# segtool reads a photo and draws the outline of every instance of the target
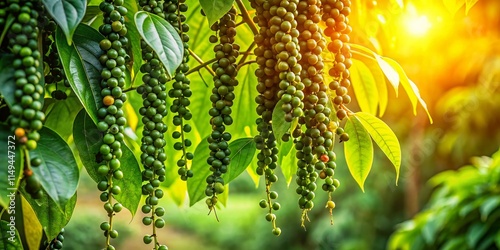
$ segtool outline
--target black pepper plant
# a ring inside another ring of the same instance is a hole
[[[295,183],[289,192],[297,194],[297,224],[304,227],[310,211],[323,204],[334,219],[334,191],[340,187],[334,173],[337,167],[334,145],[343,143],[348,167],[361,189],[372,164],[374,140],[394,165],[398,175],[401,162],[401,151],[397,138],[388,126],[375,115],[379,101],[360,110],[351,101],[358,94],[353,87],[374,83],[360,81],[356,67],[366,62],[386,59],[355,43],[350,35],[357,27],[350,27],[349,16],[357,10],[350,0],[251,0],[247,3],[241,0],[138,0],[68,1],[46,0],[0,0],[0,137],[3,147],[0,153],[1,170],[0,209],[2,235],[7,235],[13,200],[18,207],[15,222],[24,227],[17,227],[12,241],[0,241],[0,248],[32,249],[39,248],[60,249],[64,240],[63,229],[71,218],[77,199],[81,165],[97,185],[96,200],[101,200],[106,220],[96,227],[103,231],[102,248],[115,249],[112,239],[119,237],[119,229],[115,227],[116,215],[125,208],[135,217],[140,206],[142,222],[152,230],[141,238],[152,249],[167,249],[168,242],[160,243],[166,216],[173,216],[163,206],[163,198],[168,196],[183,205],[186,188],[190,206],[203,199],[218,221],[216,210],[227,203],[230,182],[246,170],[255,180],[264,179],[265,195],[255,204],[265,209],[264,218],[272,224],[271,232],[278,236],[282,232],[277,219],[281,206],[272,185],[279,181]],[[31,207],[39,223],[24,224],[21,205]],[[24,239],[34,235],[41,239],[37,247]],[[329,197],[322,201],[315,197],[321,188]],[[399,69],[394,69],[399,80],[407,77]],[[390,85],[408,84],[408,79]],[[280,194],[280,200],[294,196]]]

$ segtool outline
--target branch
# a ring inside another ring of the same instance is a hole
[[[215,59],[213,59],[207,62],[205,62],[197,55],[190,49],[188,49],[189,52],[192,57],[201,64],[200,66],[204,67],[210,72],[212,76],[215,76],[215,72],[209,67],[207,66],[211,63],[215,62]],[[199,66],[194,68],[190,71],[193,71],[199,67]]]
[[[254,34],[255,35],[259,34],[259,32],[252,18],[250,17],[246,8],[241,0],[237,0],[235,1],[239,8],[242,14],[242,16],[244,20],[249,26]]]
[[[201,62],[201,64],[191,69],[187,72],[186,71],[185,75],[189,75],[190,74],[198,71],[202,68],[207,68],[207,70],[213,75],[211,76],[215,76],[215,74],[212,69],[207,65],[209,65],[217,61],[216,57],[205,62],[204,63],[201,59],[196,61]]]

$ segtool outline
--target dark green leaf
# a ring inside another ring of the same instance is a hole
[[[253,138],[240,138],[235,140],[229,144],[229,148],[231,152],[230,159],[231,157],[231,161],[228,167],[228,171],[223,175],[223,177],[225,184],[229,184],[232,180],[239,176],[248,166],[251,163],[256,151],[255,143]]]
[[[22,172],[22,166],[24,166],[24,158],[20,146],[14,138],[10,131],[10,127],[0,123],[0,160],[2,164],[0,175],[0,195],[0,207],[7,207],[10,201],[8,195],[15,191],[19,184],[18,179]],[[10,148],[9,150],[9,146],[14,146],[16,149]]]
[[[88,24],[92,22],[98,15],[102,14],[102,12],[99,8],[99,6],[92,6],[88,5],[84,16],[81,22],[84,23]],[[125,2],[130,2],[128,1],[127,1]]]
[[[96,156],[102,143],[103,134],[99,131],[88,115],[83,109],[77,116],[74,121],[73,130],[74,141],[79,153],[80,158],[90,177],[97,183],[102,180],[105,178],[97,174],[97,169],[101,163],[96,161]],[[121,169],[124,175],[124,178],[120,180],[113,180],[113,182],[121,188],[122,192],[118,195],[114,197],[134,215],[140,202],[142,182],[142,176],[139,164],[133,153],[123,142],[121,148],[123,153],[120,159],[121,165]]]
[[[23,196],[31,206],[44,230],[44,231],[48,239],[54,239],[59,233],[61,229],[65,227],[71,218],[76,204],[77,198],[76,192],[67,203],[61,208],[48,196],[46,192],[42,190],[44,194],[42,198],[36,200],[32,199],[30,195],[26,193],[23,188],[22,192]]]
[[[471,249],[474,249],[478,246],[476,246],[480,241],[483,235],[487,232],[488,228],[484,223],[478,221],[474,223],[468,228],[466,236],[467,242],[468,247]]]
[[[399,142],[396,136],[389,126],[381,120],[374,116],[367,113],[359,112],[355,114],[355,115],[370,135],[373,140],[379,146],[382,151],[389,159],[394,166],[396,171],[396,185],[399,178],[399,174],[401,162],[401,150]]]
[[[49,13],[64,33],[68,44],[71,44],[73,35],[77,27],[85,15],[87,4],[87,0],[42,0],[45,7],[45,10],[49,12]],[[75,38],[72,40],[77,40]]]
[[[0,222],[0,232],[1,236],[0,245],[0,249],[9,250],[22,250],[23,248],[21,241],[19,237],[19,234],[15,226],[9,225],[10,221],[9,222],[2,220]],[[12,233],[9,232],[14,232]]]
[[[350,173],[363,191],[364,193],[364,183],[371,169],[373,161],[373,147],[370,136],[359,120],[354,116],[349,116],[346,122],[344,130],[349,136],[350,140],[344,143],[344,151],[345,157]]]
[[[124,1],[124,7],[126,7],[128,11],[125,17],[125,24],[128,30],[126,36],[129,42],[129,48],[131,52],[130,55],[132,59],[128,66],[130,71],[131,81],[133,83],[136,77],[140,72],[140,68],[143,62],[142,57],[141,41],[141,37],[137,29],[135,22],[133,21],[135,13],[138,11],[138,1]]]
[[[184,49],[182,41],[174,27],[164,19],[154,14],[143,11],[140,11],[135,14],[135,21],[137,29],[142,38],[154,51],[164,66],[168,75],[171,76],[172,74],[182,62]]]
[[[210,154],[210,149],[207,147],[209,146],[205,137],[198,145],[194,153],[194,156],[191,167],[191,170],[196,174],[192,177],[187,180],[187,188],[190,201],[190,207],[196,203],[205,197],[206,197],[205,193],[206,185],[207,187],[206,178],[211,174],[210,167],[206,161]]]
[[[453,238],[448,241],[447,240],[444,246],[443,246],[442,250],[452,250],[461,249],[466,243],[465,237],[456,237],[458,238]]]
[[[234,2],[234,0],[199,0],[200,4],[202,7],[208,19],[209,25],[210,26],[217,21],[225,14],[230,10]]]
[[[73,123],[65,121],[73,121],[77,114],[83,108],[77,97],[71,96],[63,101],[56,101],[48,112],[46,112],[45,126],[53,130],[59,134],[65,141],[72,135],[72,131]],[[61,120],[61,116],[65,118],[65,120]]]
[[[38,157],[42,160],[42,164],[38,167],[32,169],[35,174],[39,177],[41,185],[56,204],[62,208],[75,193],[78,185],[79,177],[79,169],[77,165],[73,154],[70,147],[67,144],[57,133],[48,128],[44,127],[39,131],[40,135],[37,148],[30,151],[30,158]]]
[[[0,56],[0,93],[3,97],[6,103],[11,107],[15,102],[15,98],[14,93],[16,88],[15,87],[14,71],[12,68],[12,61],[14,60],[14,56],[11,54],[2,53]]]
[[[63,36],[59,28],[56,33],[56,42],[62,64],[67,78],[74,92],[96,125],[98,121],[97,114],[97,110],[102,106],[100,82],[101,80],[101,71],[102,67],[98,59],[102,52],[98,44],[104,37],[97,31],[87,25],[81,24],[78,27],[74,35],[74,45],[66,44]]]
[[[283,135],[288,132],[291,126],[291,122],[289,122],[285,121],[285,117],[286,113],[283,111],[282,107],[283,101],[280,100],[276,105],[273,111],[272,116],[272,129],[275,137],[278,144],[281,144]]]
[[[496,209],[500,207],[500,197],[496,196],[492,196],[485,200],[481,205],[479,209],[480,210],[481,218],[482,221],[486,221],[491,212]]]

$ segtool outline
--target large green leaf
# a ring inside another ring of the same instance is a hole
[[[432,118],[427,108],[427,106],[425,102],[421,97],[418,88],[406,75],[406,74],[403,69],[397,62],[392,59],[384,57],[383,60],[384,60],[398,72],[400,82],[408,96],[412,104],[413,108],[413,112],[416,116],[416,111],[417,105],[419,102],[426,112],[429,118],[431,124],[433,122]]]
[[[351,67],[351,81],[354,92],[359,106],[362,111],[367,112],[371,114],[376,114],[377,108],[379,101],[379,96],[376,83],[374,78],[369,68],[365,64],[358,60],[352,59],[353,63]]]
[[[30,151],[30,157],[32,158],[36,157],[41,159],[42,163],[40,166],[32,168],[33,172],[37,175],[43,188],[57,205],[63,208],[75,193],[78,185],[79,177],[79,169],[77,165],[73,154],[70,147],[67,144],[57,133],[48,128],[44,127],[39,131],[40,137],[37,148]]]
[[[291,122],[286,122],[285,117],[286,113],[284,112],[282,108],[283,102],[281,99],[276,105],[273,111],[272,116],[272,129],[275,137],[278,144],[281,144],[282,140],[282,136],[289,131],[291,126]]]
[[[210,156],[210,151],[208,143],[205,137],[198,145],[194,153],[194,157],[192,162],[191,169],[195,175],[187,180],[187,188],[190,201],[190,207],[205,197],[205,191],[207,184],[206,179],[211,173],[209,166],[205,160]]]
[[[371,169],[373,161],[373,146],[369,134],[357,117],[351,116],[347,119],[344,130],[349,136],[350,140],[344,143],[344,148],[345,158],[350,172],[352,176],[364,192],[364,183]]]
[[[137,29],[142,38],[154,51],[166,69],[168,75],[172,75],[181,63],[183,58],[184,49],[182,41],[174,27],[164,19],[154,14],[143,11],[140,11],[135,14],[135,21]]]
[[[129,42],[129,49],[131,53],[129,53],[132,59],[128,66],[130,71],[131,79],[132,84],[136,77],[140,72],[140,68],[143,62],[142,58],[141,37],[137,29],[136,25],[134,21],[134,16],[138,11],[138,1],[124,1],[124,7],[126,7],[128,11],[125,17],[125,24],[127,28],[127,32],[126,36]]]
[[[22,250],[23,248],[21,241],[19,237],[19,234],[15,226],[9,225],[10,221],[9,222],[2,220],[0,222],[0,237],[1,235],[0,244],[0,249],[9,250]]]
[[[278,160],[280,168],[286,180],[288,187],[296,173],[297,169],[297,163],[296,150],[295,148],[292,140],[288,141],[290,142],[283,143],[280,149]],[[290,148],[289,150],[287,149]]]
[[[65,74],[74,92],[96,125],[98,121],[97,110],[102,106],[100,80],[101,82],[101,73],[102,67],[98,59],[103,52],[99,46],[99,42],[104,38],[99,32],[87,25],[81,24],[78,27],[74,35],[74,43],[70,46],[64,41],[64,37],[59,28],[56,32],[56,43]]]
[[[65,141],[72,135],[72,131],[73,123],[60,120],[63,116],[67,121],[73,121],[78,113],[82,108],[82,106],[78,99],[74,96],[69,96],[66,100],[62,101],[55,101],[51,108],[46,111],[46,117],[44,125],[58,133]]]
[[[48,11],[51,16],[62,30],[66,37],[67,43],[71,45],[73,35],[77,27],[80,23],[85,15],[86,8],[87,4],[87,0],[42,0],[46,11]]]
[[[10,201],[8,195],[12,192],[16,191],[19,183],[18,179],[22,172],[22,168],[24,159],[21,149],[14,137],[14,135],[10,133],[10,127],[0,123],[0,160],[2,164],[2,167],[0,167],[0,180],[0,207],[7,208]]]
[[[0,56],[0,93],[8,105],[11,106],[15,103],[15,98],[14,93],[16,88],[15,87],[14,71],[12,68],[12,61],[14,60],[14,56],[12,54],[2,53]]]
[[[217,21],[225,14],[230,10],[234,2],[234,0],[199,0],[200,4],[202,7],[208,19],[208,20],[210,26]]]
[[[370,135],[373,140],[379,146],[382,151],[389,159],[395,168],[396,174],[396,185],[398,183],[401,161],[401,150],[399,142],[396,136],[389,126],[381,120],[374,116],[367,113],[359,112],[355,114],[355,115]]]
[[[231,152],[230,157],[231,161],[228,167],[228,171],[223,175],[224,182],[227,184],[240,175],[248,166],[251,163],[256,151],[255,143],[253,138],[240,138],[233,141],[229,144],[229,148]]]
[[[80,156],[80,158],[90,177],[97,183],[102,180],[104,180],[104,177],[98,175],[97,170],[100,164],[101,163],[96,161],[96,156],[102,143],[103,134],[99,131],[88,115],[83,109],[77,116],[74,121],[73,130],[73,137]],[[133,153],[125,143],[122,143],[121,148],[123,153],[120,159],[121,165],[121,169],[124,175],[124,178],[119,180],[114,179],[113,182],[121,188],[122,192],[114,197],[125,207],[134,215],[140,202],[141,196],[142,176],[139,164]]]

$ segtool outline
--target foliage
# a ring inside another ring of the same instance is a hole
[[[473,164],[462,167],[455,171],[446,171],[434,176],[428,183],[435,188],[426,209],[419,213],[414,218],[399,225],[397,230],[392,236],[388,248],[393,249],[492,249],[500,247],[500,229],[499,225],[500,213],[499,183],[500,179],[500,150],[491,157],[477,157],[473,159]]]
[[[112,197],[135,215],[141,203],[141,178],[142,162],[141,143],[146,133],[141,110],[143,101],[135,91],[139,91],[143,80],[149,78],[142,68],[142,51],[147,46],[157,57],[165,71],[169,81],[178,80],[176,71],[183,62],[192,69],[183,73],[190,76],[191,88],[190,108],[192,113],[191,132],[185,136],[196,148],[193,159],[184,164],[195,174],[186,182],[179,181],[177,174],[181,152],[173,149],[174,139],[165,137],[166,151],[165,172],[162,187],[168,191],[178,204],[183,204],[187,192],[191,206],[206,196],[205,182],[211,169],[207,165],[207,158],[211,157],[207,138],[212,134],[211,118],[208,114],[208,106],[214,82],[208,80],[215,74],[210,64],[214,62],[213,45],[206,43],[212,32],[209,28],[236,3],[241,14],[236,17],[238,32],[235,39],[242,52],[237,64],[239,85],[234,87],[233,120],[226,130],[232,137],[228,147],[231,152],[229,171],[221,178],[226,190],[216,198],[225,206],[229,192],[229,184],[246,171],[257,186],[259,181],[256,168],[258,143],[254,139],[258,129],[255,122],[257,118],[255,98],[258,94],[254,84],[259,81],[255,73],[256,55],[252,53],[255,43],[248,36],[257,32],[249,11],[242,1],[201,1],[187,0],[188,9],[186,21],[193,34],[188,43],[179,30],[159,15],[139,10],[137,1],[126,1],[123,6],[128,11],[122,19],[129,32],[125,32],[130,45],[127,49],[128,64],[124,65],[120,94],[127,93],[121,110],[127,121],[121,135],[119,151],[123,179],[117,178],[112,182],[121,188]],[[103,50],[107,38],[103,36],[101,24],[107,17],[100,12],[100,1],[47,1],[41,1],[49,16],[57,23],[53,36],[42,43],[54,42],[54,45],[42,44],[58,54],[52,60],[60,60],[60,70],[66,79],[53,84],[47,83],[41,99],[45,120],[35,146],[27,146],[19,140],[13,158],[2,148],[0,159],[15,166],[13,187],[18,187],[17,199],[24,199],[23,208],[24,222],[35,217],[38,223],[19,223],[19,235],[24,237],[13,244],[22,242],[25,248],[34,247],[36,242],[26,243],[26,236],[36,230],[40,239],[54,239],[72,217],[77,197],[76,190],[80,179],[79,170],[83,167],[97,184],[105,183],[111,189],[110,176],[99,175],[103,154],[101,144],[109,125],[103,129],[99,112],[111,105],[105,103],[102,86],[107,84],[105,74],[107,65],[101,62],[109,56]],[[328,108],[333,108],[330,117],[337,127],[329,129],[332,134],[344,128],[351,136],[351,141],[343,140],[347,165],[353,177],[362,189],[373,163],[373,140],[394,166],[397,182],[401,165],[401,151],[398,140],[390,128],[374,115],[383,116],[388,104],[388,84],[397,92],[400,84],[406,92],[415,110],[419,103],[432,120],[415,84],[408,78],[400,65],[393,60],[379,55],[360,45],[352,43],[353,65],[350,77],[357,102],[339,109],[346,110],[347,120],[344,126],[332,102],[337,93],[328,90]],[[279,154],[272,151],[288,184],[296,173],[299,162],[295,157],[298,151],[292,142],[282,141],[282,137],[292,134],[296,130],[304,129],[298,118],[288,122],[282,101],[272,108],[272,126],[279,148]],[[12,60],[6,38],[2,43],[0,59],[1,108],[12,114],[17,100],[15,74],[8,62]],[[26,192],[31,169],[40,181],[42,199],[36,199]],[[7,139],[16,129],[7,125],[11,119],[1,120],[2,144],[8,145]],[[4,218],[8,207],[8,188],[1,188],[0,203]],[[38,73],[48,76],[52,68],[45,58],[39,60]],[[173,111],[166,116],[170,131],[177,131],[171,124],[176,119]],[[169,109],[175,104],[173,98],[165,98]],[[331,154],[322,162],[334,161],[335,155]],[[108,209],[109,218],[120,209]],[[1,171],[0,178],[7,180],[7,171]],[[335,80],[325,72],[325,82]],[[191,60],[185,59],[186,52],[192,55]],[[332,57],[329,52],[324,52],[324,58]],[[6,25],[0,27],[6,31],[12,28]],[[33,159],[41,159],[41,163],[33,164]],[[333,186],[338,187],[338,180],[332,180]],[[2,234],[6,224],[2,220]],[[202,6],[206,17],[200,14]],[[281,207],[275,202],[272,207]],[[271,208],[270,198],[267,204]],[[12,13],[7,18],[14,18]],[[359,108],[360,112],[351,111]]]

